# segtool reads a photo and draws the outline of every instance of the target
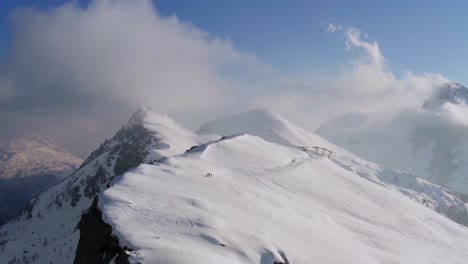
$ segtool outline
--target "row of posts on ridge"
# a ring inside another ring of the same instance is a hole
[[[316,146],[315,146],[311,148],[314,149],[315,149],[315,154],[318,155],[327,156],[329,159],[331,156],[334,152],[325,148]],[[306,147],[298,147],[302,150],[308,152],[314,152],[308,149],[310,148]]]

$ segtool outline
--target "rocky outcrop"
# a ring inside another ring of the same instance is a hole
[[[106,264],[110,263],[121,264],[129,264],[127,251],[130,250],[122,247],[117,237],[113,233],[112,226],[104,222],[102,218],[102,213],[98,207],[98,200],[97,196],[94,200],[92,205],[88,211],[83,214],[77,228],[80,230],[80,237],[74,261],[75,264],[84,264],[93,263]]]

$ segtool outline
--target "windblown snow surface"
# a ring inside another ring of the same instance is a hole
[[[221,139],[197,146],[184,153],[160,160],[157,164],[143,164],[116,178],[108,189],[100,194],[99,207],[106,222],[110,224],[122,244],[132,250],[128,251],[131,263],[259,263],[263,264],[290,263],[465,263],[468,258],[468,229],[422,205],[420,200],[426,198],[433,203],[450,203],[454,206],[465,207],[450,191],[406,174],[363,161],[318,137],[283,121],[280,116],[264,110],[256,110],[244,116],[260,115],[242,127],[243,118],[235,117],[239,124],[231,124],[231,128],[252,128],[252,124],[260,124],[249,133],[259,134],[265,138],[245,134],[226,136]],[[298,149],[298,145],[304,147],[317,145],[328,148],[335,152],[330,159],[306,148]],[[221,123],[211,123],[210,133],[217,127],[222,127],[224,134],[246,133],[240,129],[233,132]],[[424,187],[416,192],[410,184]],[[440,197],[430,195],[437,191]],[[213,177],[206,177],[206,173],[212,173]]]
[[[367,179],[373,182],[398,191],[414,200],[419,202],[434,210],[445,215],[461,224],[468,226],[468,206],[451,190],[417,177],[413,174],[387,167],[364,160],[316,135],[296,126],[278,114],[266,109],[256,109],[248,112],[219,120],[210,122],[202,126],[197,132],[201,134],[216,134],[224,136],[235,134],[245,133],[261,137],[265,140],[271,142],[294,148],[308,148],[304,151],[317,154],[323,154],[323,150],[317,150],[313,147],[319,147],[326,148],[334,153],[329,158],[338,165],[356,175]]]

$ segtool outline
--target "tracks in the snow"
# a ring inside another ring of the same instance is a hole
[[[284,166],[270,169],[262,170],[255,172],[251,169],[245,170],[245,174],[253,180],[259,185],[272,191],[280,193],[285,196],[289,198],[293,198],[293,195],[299,195],[297,192],[286,186],[281,183],[277,178],[279,173],[289,170],[295,167],[299,167],[299,166],[303,165],[304,161],[311,159],[309,158],[302,159],[294,159],[288,164]],[[288,177],[286,174],[280,177]]]
[[[193,236],[192,230],[194,226],[194,225],[193,221],[189,218],[186,218],[186,219],[189,223],[190,226],[188,230],[189,234]]]

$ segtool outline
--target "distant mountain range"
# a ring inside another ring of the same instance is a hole
[[[450,190],[404,172],[364,160],[314,134],[301,129],[274,112],[264,109],[255,110],[205,124],[195,134],[168,117],[146,108],[140,108],[113,137],[103,143],[73,174],[34,197],[20,215],[0,228],[0,263],[259,263],[263,264],[310,263],[371,263],[414,262],[416,253],[419,263],[463,263],[468,257],[468,229],[449,219],[468,226],[467,205]]]
[[[9,220],[25,207],[28,201],[35,194],[49,186],[61,180],[72,173],[81,164],[82,160],[74,156],[49,139],[36,137],[34,138],[18,138],[0,143],[0,225]]]

